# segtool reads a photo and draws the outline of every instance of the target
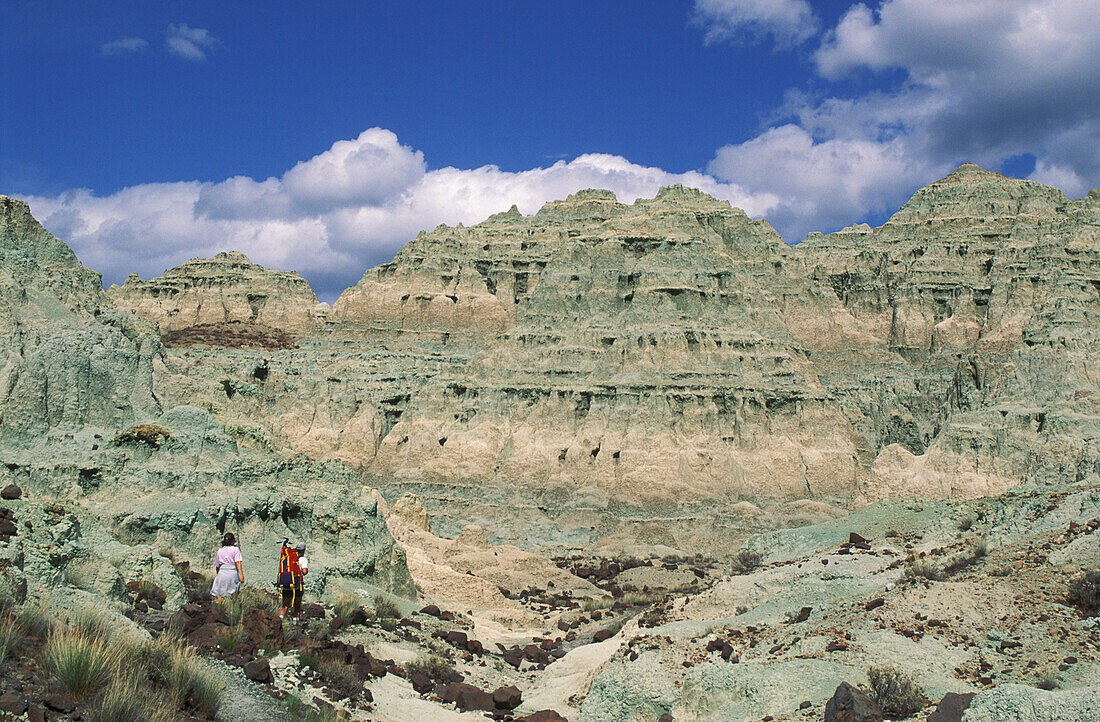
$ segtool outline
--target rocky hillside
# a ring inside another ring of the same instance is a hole
[[[157,549],[206,569],[223,531],[236,531],[249,540],[248,565],[266,576],[274,568],[283,537],[316,542],[313,554],[326,571],[315,580],[320,592],[329,580],[351,579],[406,596],[415,593],[402,550],[395,543],[370,491],[352,471],[337,463],[285,459],[263,449],[242,449],[205,410],[178,404],[155,389],[154,376],[162,375],[164,351],[154,325],[114,308],[102,290],[99,274],[82,267],[70,250],[33,220],[25,203],[0,196],[0,383],[0,487],[19,487],[33,503],[72,502],[88,510],[120,540]],[[30,581],[53,587],[60,581],[56,573],[38,569]]]
[[[442,227],[424,233],[342,295],[323,322],[302,286],[270,303],[285,316],[316,321],[290,327],[303,348],[247,351],[211,332],[184,351],[169,351],[160,394],[198,403],[240,433],[275,448],[353,464],[393,492],[414,491],[433,509],[446,508],[463,522],[497,520],[503,507],[515,528],[550,530],[584,516],[606,535],[656,522],[675,539],[705,519],[728,529],[828,518],[845,507],[885,496],[970,497],[1002,491],[1027,480],[1052,482],[1096,476],[1098,459],[1096,317],[1100,276],[1100,194],[1070,202],[1056,189],[966,166],[921,190],[880,229],[856,226],[788,248],[770,226],[699,192],[676,186],[627,206],[605,191],[582,191],[526,217],[511,209],[472,227]],[[162,320],[180,307],[162,288],[190,287],[194,308],[244,294],[240,276],[207,273],[239,256],[186,264],[146,283],[129,283],[127,306],[148,320]],[[226,319],[260,324],[263,309]],[[255,277],[288,275],[249,267]]]
[[[195,326],[232,323],[255,324],[294,333],[308,329],[327,315],[328,305],[319,303],[308,283],[298,273],[276,271],[251,263],[243,253],[224,252],[208,259],[194,259],[168,271],[161,277],[146,281],[132,273],[122,286],[112,285],[106,292],[119,308],[156,323],[163,333]]]

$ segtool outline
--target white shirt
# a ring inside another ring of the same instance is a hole
[[[304,556],[299,556],[298,561],[299,566],[302,570],[304,572],[308,570],[308,564],[309,566],[308,559]]]

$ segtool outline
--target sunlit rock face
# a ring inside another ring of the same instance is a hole
[[[607,517],[686,530],[701,524],[745,526],[743,507],[755,509],[752,525],[808,514],[782,505],[812,499],[817,513],[887,495],[970,496],[995,493],[1025,481],[1056,482],[1096,474],[1097,382],[1089,368],[1097,360],[1098,194],[1070,202],[1056,189],[991,173],[969,164],[918,192],[881,228],[858,225],[788,247],[768,224],[697,191],[674,186],[627,206],[608,191],[586,190],[525,217],[513,208],[472,227],[440,227],[417,236],[391,262],[370,270],[325,313],[300,278],[250,265],[235,255],[191,262],[147,282],[129,282],[128,309],[163,324],[171,286],[191,288],[192,308],[243,309],[217,318],[292,330],[298,348],[223,348],[215,342],[168,350],[159,395],[203,405],[248,443],[355,465],[386,490],[417,492],[433,513],[444,508],[455,515],[453,533],[469,520],[491,528],[503,509],[516,537],[547,535],[565,520],[597,535]],[[267,301],[254,315],[246,306],[249,278],[263,279]]]
[[[237,323],[258,324],[296,334],[311,328],[329,311],[327,305],[319,303],[308,282],[297,273],[272,270],[251,262],[243,253],[224,252],[207,259],[196,258],[167,271],[160,277],[146,281],[133,274],[120,286],[113,285],[106,291],[117,306],[158,324],[162,332],[174,331],[205,324]]]
[[[1098,381],[1092,370],[1100,357],[1097,325],[1100,299],[1100,192],[1071,202],[1057,189],[989,172],[967,163],[947,177],[918,191],[888,222],[875,230],[861,225],[827,236],[810,237],[797,247],[812,277],[830,284],[862,330],[906,360],[904,365],[853,367],[854,374],[838,372],[825,382],[867,419],[856,424],[884,450],[867,476],[869,496],[904,494],[944,496],[994,493],[1026,480],[1049,483],[1095,476],[1100,452]]]

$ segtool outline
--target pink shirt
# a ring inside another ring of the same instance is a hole
[[[232,565],[236,562],[243,562],[243,558],[240,549],[236,546],[223,546],[217,552],[215,560],[215,566],[220,567],[224,565]]]

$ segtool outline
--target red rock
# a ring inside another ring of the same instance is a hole
[[[0,491],[0,499],[9,500],[15,500],[20,499],[22,495],[22,491],[20,487],[14,484],[9,484]]]
[[[0,696],[0,711],[8,713],[12,715],[22,715],[27,709],[27,700],[20,696],[10,692]]]
[[[66,713],[70,712],[76,708],[76,701],[68,695],[64,694],[50,694],[43,698],[43,704],[49,709],[58,712]]]
[[[421,672],[413,672],[408,675],[408,679],[415,691],[420,694],[426,694],[430,692],[434,689],[434,684],[428,676]]]
[[[516,686],[506,686],[496,689],[492,696],[495,707],[504,710],[512,710],[519,706],[522,701],[522,693]]]
[[[562,716],[554,710],[541,710],[516,719],[515,722],[568,722],[568,719]]]
[[[596,632],[593,637],[594,642],[599,643],[611,638],[614,636],[614,632],[609,629],[601,629]]]
[[[420,613],[438,618],[441,616],[441,611],[438,606],[433,604],[429,604],[424,607],[420,610]]]
[[[955,693],[947,693],[927,719],[927,722],[960,722],[965,711],[969,706],[976,694],[972,693],[959,694]]]
[[[858,689],[845,682],[838,687],[834,695],[826,704],[824,716],[824,722],[883,722],[884,716],[881,708]]]
[[[244,665],[244,673],[251,680],[262,683],[269,683],[273,681],[273,676],[270,669],[269,660],[261,658],[252,661]]]

